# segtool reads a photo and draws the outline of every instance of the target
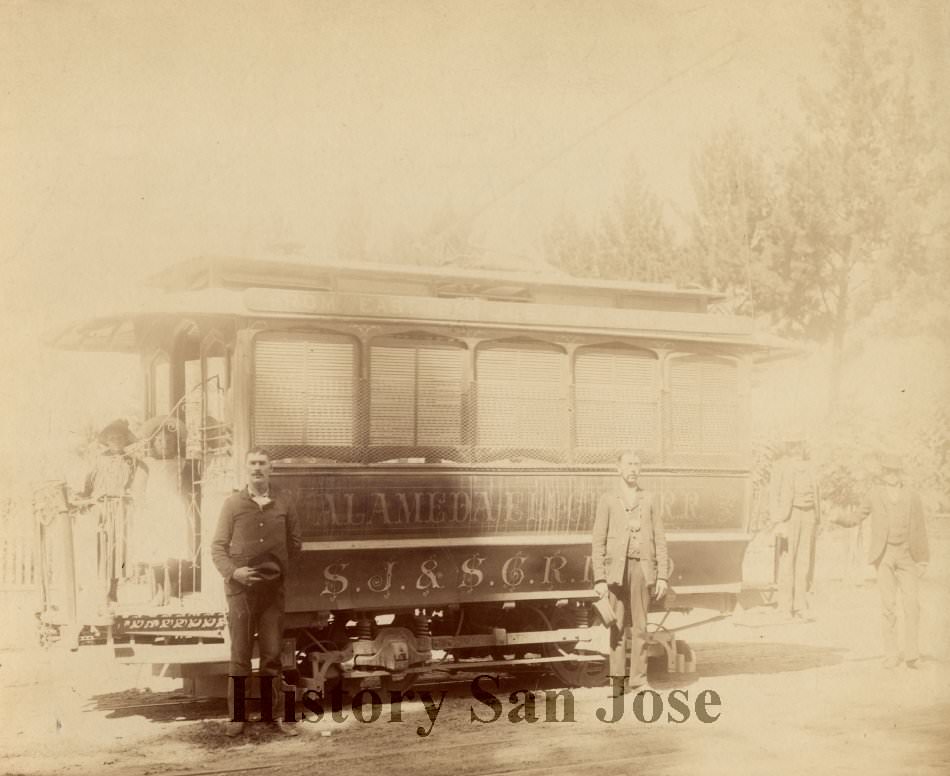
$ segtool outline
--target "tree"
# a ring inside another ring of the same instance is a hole
[[[546,258],[550,264],[576,276],[631,280],[645,282],[671,282],[685,279],[683,255],[675,245],[672,230],[666,220],[662,202],[648,186],[636,161],[631,161],[627,167],[622,187],[607,210],[600,215],[592,229],[582,230],[575,218],[563,216],[555,222],[544,241]]]
[[[933,128],[929,126],[912,87],[909,60],[896,61],[879,15],[862,0],[847,0],[840,27],[828,33],[827,57],[832,81],[823,91],[807,85],[801,92],[807,125],[798,135],[784,177],[784,192],[778,204],[768,267],[774,282],[757,290],[759,310],[768,310],[783,332],[831,342],[830,409],[837,407],[846,339],[850,327],[880,302],[900,289],[906,279],[924,268],[926,238],[940,178],[940,166],[933,150]]]
[[[563,211],[554,221],[550,229],[543,237],[543,253],[548,263],[574,276],[601,277],[602,266],[594,258],[599,254],[595,233],[582,227],[573,213]]]
[[[777,185],[767,170],[764,151],[747,136],[736,123],[714,134],[693,157],[691,164],[691,180],[697,208],[690,219],[689,273],[695,281],[729,295],[733,312],[754,315],[757,290],[775,281],[765,262]]]

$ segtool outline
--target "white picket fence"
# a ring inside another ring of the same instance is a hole
[[[38,533],[33,513],[33,500],[31,491],[25,489],[21,492],[10,492],[0,496],[0,591],[27,591],[36,589],[39,583],[37,570]]]

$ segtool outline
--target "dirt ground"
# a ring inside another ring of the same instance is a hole
[[[922,646],[926,657],[919,670],[885,670],[881,665],[878,601],[876,587],[825,579],[817,590],[813,623],[765,624],[754,612],[685,632],[698,658],[696,674],[651,675],[651,683],[664,707],[656,722],[638,720],[631,697],[625,698],[623,718],[613,723],[598,720],[598,708],[614,714],[605,688],[573,689],[573,722],[565,720],[561,704],[554,719],[547,720],[543,691],[554,687],[552,680],[534,672],[505,678],[499,688],[483,683],[498,699],[502,714],[496,722],[480,722],[471,718],[491,719],[492,709],[473,695],[469,678],[415,688],[430,691],[436,710],[414,700],[401,702],[401,719],[392,719],[394,708],[384,701],[378,720],[361,722],[348,704],[340,717],[298,722],[300,737],[284,740],[255,724],[237,741],[223,738],[226,710],[222,702],[183,703],[172,680],[153,677],[146,668],[114,666],[105,650],[88,647],[78,652],[22,650],[0,652],[0,772],[8,774],[214,774],[218,773],[359,775],[403,771],[431,774],[589,774],[594,764],[600,774],[821,774],[948,774],[950,765],[950,539],[943,538],[922,588]],[[537,722],[523,721],[525,692],[510,701],[509,693],[535,690]],[[715,692],[721,705],[707,704],[708,721],[699,720],[695,702],[705,690]],[[651,718],[652,704],[638,707],[642,719]]]

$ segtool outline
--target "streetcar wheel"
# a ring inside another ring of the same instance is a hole
[[[560,681],[569,686],[576,687],[586,687],[599,686],[606,683],[609,671],[607,659],[591,661],[560,661],[551,663],[551,668]],[[567,608],[555,608],[548,618],[543,611],[537,610],[546,623],[549,630],[576,628],[576,621],[572,614],[572,610]],[[544,657],[568,656],[576,653],[576,642],[544,644]]]

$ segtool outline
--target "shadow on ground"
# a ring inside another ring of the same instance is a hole
[[[697,662],[697,674],[706,677],[716,677],[755,674],[776,674],[800,671],[836,665],[842,662],[848,650],[843,648],[784,643],[731,643],[710,642],[694,645]]]

